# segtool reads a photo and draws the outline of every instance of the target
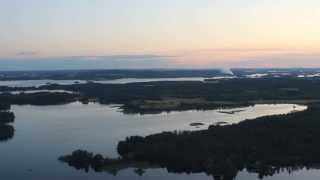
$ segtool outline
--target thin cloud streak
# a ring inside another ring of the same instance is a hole
[[[38,52],[36,51],[22,51],[15,54],[18,56],[34,56],[38,54]]]
[[[89,56],[91,55],[85,56],[77,56],[63,57],[63,58],[80,59],[106,59],[104,60],[110,59],[114,60],[118,59],[119,60],[124,59],[128,60],[129,59],[147,59],[164,58],[171,58],[176,56],[161,55],[147,54],[138,54],[136,55],[105,55]]]

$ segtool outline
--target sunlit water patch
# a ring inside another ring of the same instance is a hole
[[[8,91],[0,92],[0,94],[8,93],[13,94],[20,94],[24,93],[25,94],[40,93],[44,92],[57,93],[68,93],[72,94],[76,92],[64,90],[48,90],[42,89],[44,90],[33,90],[17,91]]]

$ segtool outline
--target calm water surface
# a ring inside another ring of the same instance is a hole
[[[107,106],[96,104],[83,105],[79,103],[71,103],[73,104],[54,106],[13,106],[12,109],[15,113],[16,117],[16,121],[13,125],[16,131],[13,138],[9,141],[0,143],[0,179],[11,180],[57,180],[67,180],[72,179],[83,180],[87,179],[94,180],[110,179],[129,180],[139,179],[150,180],[159,179],[204,180],[213,178],[202,173],[189,175],[168,173],[165,169],[150,169],[141,177],[134,173],[132,168],[119,172],[117,176],[106,173],[97,173],[91,172],[87,173],[73,169],[66,164],[60,162],[56,159],[62,155],[68,154],[77,149],[84,149],[96,153],[101,153],[106,156],[117,157],[116,148],[118,141],[123,139],[128,136],[137,135],[146,135],[163,131],[180,130],[195,130],[207,128],[210,124],[223,121],[230,123],[237,123],[245,119],[252,119],[260,116],[289,113],[294,110],[303,110],[307,107],[288,104],[274,105],[258,105],[250,107],[233,109],[228,111],[238,111],[234,114],[222,113],[217,110],[207,111],[191,111],[177,112],[148,115],[128,115],[121,113],[115,106]],[[320,172],[316,170],[307,171],[301,170],[292,174],[282,173],[267,179],[277,180],[290,179],[303,179],[314,180],[320,178]],[[258,180],[257,175],[242,172],[238,175],[237,180]],[[205,124],[199,128],[190,126],[194,122],[201,122]]]
[[[125,78],[113,80],[108,80],[90,81],[91,82],[106,84],[124,84],[128,83],[145,82],[167,81],[203,81],[206,79],[219,79],[236,78],[232,76],[218,76],[216,77],[207,78],[201,77],[191,77],[171,78]],[[68,85],[78,83],[83,84],[88,82],[88,81],[82,80],[13,80],[11,81],[0,81],[0,86],[19,87],[33,87],[33,86],[37,87],[48,84],[53,84]]]

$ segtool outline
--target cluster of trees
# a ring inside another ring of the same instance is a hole
[[[15,118],[15,116],[13,112],[4,111],[0,111],[0,124],[2,124],[13,123]]]
[[[13,126],[8,124],[0,124],[0,142],[7,141],[13,138],[14,136],[14,134],[15,130]]]
[[[66,155],[59,157],[59,161],[66,163],[71,167],[76,168],[74,169],[81,170],[87,172],[91,170],[95,172],[104,172],[109,173],[113,175],[117,175],[119,171],[130,168],[134,168],[134,172],[138,175],[141,176],[145,173],[145,169],[154,168],[159,168],[159,166],[156,166],[151,164],[147,162],[142,162],[130,161],[120,158],[115,158],[115,159],[104,157],[100,154],[94,154],[89,152],[85,150],[74,150],[70,155]]]
[[[163,78],[186,77],[210,77],[224,74],[218,69],[211,69],[209,70],[72,70],[50,71],[12,71],[0,72],[0,80],[38,80],[40,79],[67,80],[65,79],[72,80],[76,79],[81,80],[93,80],[108,79],[131,78]]]
[[[68,163],[69,166],[73,167],[78,170],[84,170],[85,172],[89,172],[90,168],[96,172],[100,172],[108,170],[107,166],[108,167],[113,167],[114,169],[109,168],[109,172],[114,174],[115,172],[116,174],[116,167],[118,167],[126,164],[126,162],[121,159],[113,159],[105,157],[104,157],[100,154],[94,154],[84,150],[77,150],[72,152],[72,154],[59,157],[59,160],[62,162]]]
[[[0,111],[10,110],[11,109],[11,105],[10,104],[6,104],[2,103],[0,105]]]
[[[0,102],[11,104],[26,105],[24,104],[35,105],[51,105],[64,104],[72,102],[76,100],[78,96],[79,95],[68,93],[62,93],[44,92],[41,92],[37,93],[33,93],[11,94],[7,93],[3,94],[0,94]]]
[[[10,104],[6,104],[2,103],[0,105],[0,141],[6,141],[10,139],[14,136],[14,129],[12,125],[9,124],[12,123],[13,123],[15,118],[15,116],[13,112],[10,112],[11,107]]]
[[[87,173],[91,167],[92,168],[98,171],[100,171],[103,167],[104,162],[105,164],[105,160],[102,155],[99,154],[95,155],[94,154],[84,150],[76,150],[70,155],[62,156],[58,159],[63,162],[67,162],[70,166],[75,167],[75,168],[81,170],[85,170]]]
[[[0,106],[0,125],[6,124],[14,122],[15,117],[13,112],[10,112],[11,107],[10,104],[1,103]]]
[[[320,89],[320,81],[312,79],[284,78],[249,79],[240,79],[221,80],[216,83],[210,83],[186,81],[170,82],[154,82],[140,83],[118,84],[103,84],[95,83],[66,85],[51,85],[45,86],[42,88],[51,89],[61,89],[79,92],[89,97],[99,98],[104,103],[121,103],[136,100],[141,100],[160,99],[163,97],[188,98],[197,98],[201,97],[208,100],[215,101],[239,101],[264,100],[273,100],[306,99],[319,99],[320,97],[319,93],[317,93]]]

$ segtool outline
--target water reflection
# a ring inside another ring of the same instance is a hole
[[[311,170],[316,170],[320,167],[315,165],[305,166],[300,165],[282,166],[277,167],[275,166],[257,166],[238,169],[233,169],[233,171],[229,171],[224,174],[217,174],[216,170],[208,171],[204,172],[195,170],[193,171],[183,171],[169,168],[165,168],[167,172],[171,174],[182,175],[194,175],[204,173],[209,179],[218,180],[228,180],[241,179],[242,174],[250,174],[257,175],[257,179],[263,179],[270,178],[276,175],[286,175],[284,174],[292,175],[296,172],[307,172]],[[103,166],[104,161],[100,164],[92,164],[92,162],[83,163],[71,161],[67,162],[68,166],[80,171],[88,173],[91,171],[97,173],[105,173],[109,174],[113,176],[121,176],[120,172],[125,171],[131,171],[138,176],[142,178],[144,175],[148,175],[148,173],[161,169],[161,167],[147,162],[137,162],[123,161],[118,159],[118,162],[108,162],[111,163],[107,166]],[[226,168],[220,164],[214,166],[219,166],[220,169]],[[65,162],[61,158],[60,161]],[[198,166],[201,167],[200,163]],[[148,176],[145,177],[148,178]]]
[[[104,158],[102,155],[98,154],[94,155],[95,154],[82,150],[77,150],[72,153],[72,155],[61,156],[59,159],[60,162],[66,163],[71,167],[77,170],[83,171],[87,173],[91,171],[98,173],[104,172],[110,174],[114,176],[118,175],[119,172],[129,169],[133,169],[133,172],[140,176],[141,176],[149,169],[155,169],[160,168],[160,166],[151,164],[151,163],[146,162],[142,162],[128,161],[118,158],[119,159]]]

